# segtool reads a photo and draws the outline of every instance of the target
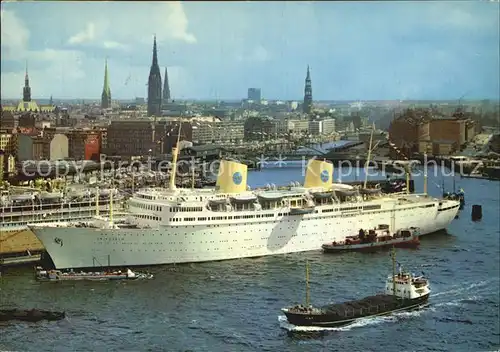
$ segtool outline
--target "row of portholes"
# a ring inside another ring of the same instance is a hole
[[[202,217],[197,219],[195,218],[174,218],[170,221],[176,222],[183,221],[194,221],[227,220],[233,220],[253,218],[260,218],[262,215],[245,215],[243,216],[234,216],[234,218],[230,216],[226,217]],[[358,213],[346,214],[331,216],[323,216],[311,217],[303,218],[299,220],[295,219],[291,220],[286,219],[287,222],[294,221],[302,221],[324,219],[328,218],[349,217],[363,215],[375,214],[386,213],[392,212],[394,210],[385,210],[381,211],[371,211],[364,213]],[[398,211],[410,211],[416,208],[425,208],[430,206],[428,205],[426,206],[422,206],[403,209],[399,209]],[[253,223],[240,223],[238,224],[224,224],[230,226],[238,226],[250,224],[255,224]],[[262,217],[274,217],[274,214],[263,214]],[[324,213],[331,211],[328,209],[321,211]],[[287,213],[283,213],[283,217],[289,214]],[[218,225],[206,225],[209,226],[220,226]],[[277,215],[280,216],[281,213]],[[448,208],[443,210],[450,209]],[[333,211],[333,209],[330,210]]]

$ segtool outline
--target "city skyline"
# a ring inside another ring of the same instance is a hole
[[[147,83],[151,60],[151,46],[153,35],[157,36],[159,65],[162,70],[167,66],[172,99],[223,100],[244,99],[249,87],[261,87],[263,99],[302,100],[304,91],[304,72],[310,64],[315,100],[417,100],[496,99],[500,96],[498,43],[499,39],[499,3],[478,1],[474,2],[366,3],[303,2],[299,3],[229,3],[133,3],[97,2],[91,3],[29,2],[2,3],[2,78],[2,99],[22,99],[26,59],[29,65],[30,84],[33,98],[80,99],[99,99],[102,91],[102,65],[107,56],[110,71],[109,80],[114,99],[130,99],[147,96]],[[135,13],[133,26],[119,14],[125,11]],[[53,13],[58,13],[58,21],[50,20]]]

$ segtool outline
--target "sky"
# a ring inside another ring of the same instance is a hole
[[[157,36],[159,61],[161,74],[168,66],[169,82],[173,99],[245,99],[249,87],[261,88],[263,99],[302,100],[307,64],[311,69],[313,96],[315,100],[353,100],[460,99],[498,99],[500,94],[499,81],[499,26],[500,4],[497,0],[476,1],[370,2],[125,2],[1,2],[1,99],[21,99],[26,61],[28,65],[32,95],[36,99],[99,99],[102,91],[105,59],[108,58],[112,99],[130,99],[147,96],[147,81],[152,58],[153,35]]]

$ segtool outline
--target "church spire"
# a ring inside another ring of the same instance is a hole
[[[157,46],[156,41],[156,34],[154,37],[153,49],[153,53],[152,64],[150,70],[148,82],[148,101],[147,116],[161,116],[162,96],[162,81],[161,76],[160,69],[158,65]]]
[[[107,60],[106,58],[105,63],[104,80],[103,89],[101,97],[101,107],[102,109],[106,109],[111,107],[111,92],[109,84],[109,80],[108,69]]]
[[[169,84],[168,75],[168,70],[166,66],[165,68],[164,80],[163,93],[163,99],[164,103],[166,103],[170,102],[171,96]]]
[[[154,37],[153,51],[152,66],[158,65],[157,51],[156,34]]]
[[[28,69],[28,62],[26,59],[25,70],[25,86],[29,86],[29,82]]]
[[[28,62],[26,59],[25,76],[25,85],[23,88],[23,102],[31,102],[31,89],[29,85],[28,66]]]
[[[305,82],[304,95],[303,112],[307,114],[310,114],[312,109],[312,100],[313,102],[312,93],[312,85],[309,64],[307,67],[307,72]]]

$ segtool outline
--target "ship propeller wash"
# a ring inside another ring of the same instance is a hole
[[[271,186],[264,190],[251,190],[247,183],[247,166],[234,161],[221,161],[215,189],[177,189],[174,184],[177,154],[174,149],[172,173],[169,188],[142,189],[134,194],[129,201],[130,218],[128,225],[116,226],[80,226],[70,223],[60,226],[53,224],[34,224],[29,227],[44,245],[56,268],[88,268],[104,258],[109,258],[110,266],[120,267],[209,261],[261,256],[315,250],[320,250],[323,244],[342,240],[352,234],[353,228],[372,228],[380,224],[389,224],[391,233],[403,228],[419,227],[421,236],[446,228],[455,217],[459,207],[459,201],[438,199],[422,194],[383,194],[378,190],[370,190],[333,182],[333,165],[328,162],[314,159],[309,161],[303,186],[280,189]]]

